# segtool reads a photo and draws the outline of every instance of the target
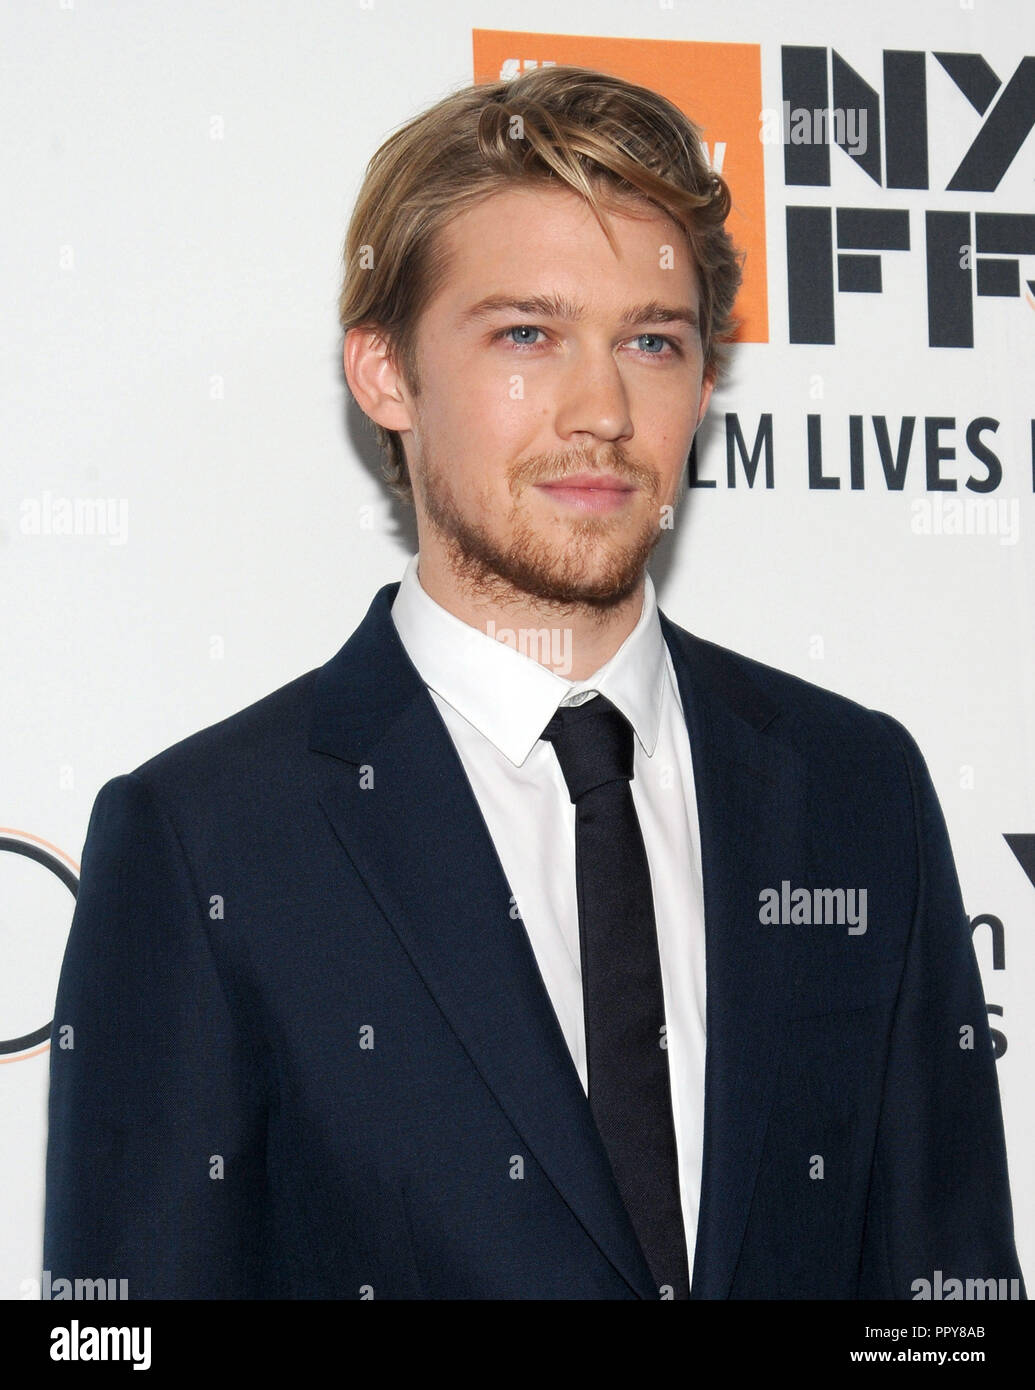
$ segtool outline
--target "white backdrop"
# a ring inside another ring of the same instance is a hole
[[[924,232],[928,211],[1032,215],[1035,136],[1027,135],[993,188],[957,191],[946,186],[1035,40],[1029,0],[877,0],[844,9],[805,0],[648,3],[635,0],[409,3],[62,0],[5,4],[0,19],[2,376],[4,406],[0,487],[0,580],[3,598],[0,853],[0,1040],[32,1039],[48,1023],[73,897],[51,868],[73,878],[94,796],[104,781],[326,660],[347,639],[378,586],[401,576],[413,535],[377,480],[374,442],[345,400],[335,311],[343,230],[367,159],[392,128],[472,76],[472,30],[521,30],[529,36],[512,58],[542,61],[550,34],[758,45],[764,108],[782,108],[782,46],[832,48],[880,94],[885,49],[926,53],[930,188],[884,189],[839,150],[830,151],[831,187],[788,186],[781,143],[764,145],[769,341],[745,344],[700,436],[699,478],[718,485],[693,491],[653,569],[665,612],[691,630],[897,716],[923,748],[949,824],[968,913],[1001,921],[1004,959],[993,961],[991,929],[975,935],[988,1000],[1007,1048],[998,1059],[1022,1266],[1035,1272],[1034,1018],[1025,1003],[1035,981],[1035,887],[1004,835],[1035,836],[1033,380],[1035,254],[1017,243],[1018,294],[973,298],[974,347],[929,347]],[[836,293],[836,345],[789,342],[786,207],[906,209],[912,249],[882,254],[883,293]],[[40,1269],[48,1046],[39,1040],[0,1053],[0,1298],[33,1297]],[[986,471],[966,445],[967,425],[984,416],[1000,423],[980,436],[1001,462],[1003,480],[991,494],[1002,534],[953,533],[951,508]],[[763,414],[772,414],[773,488],[726,485],[726,417],[735,415],[749,445]],[[893,444],[904,416],[917,421],[903,490],[887,490],[870,417],[886,417]],[[1001,83],[983,115],[933,54],[981,54]],[[937,436],[958,454],[940,465],[960,492],[927,490],[924,418],[953,419]],[[809,488],[806,416],[821,416],[824,470],[841,488]],[[862,416],[865,486],[849,488],[849,416]]]

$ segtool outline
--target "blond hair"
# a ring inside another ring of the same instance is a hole
[[[497,192],[533,181],[568,187],[587,200],[611,245],[616,245],[602,213],[624,195],[648,201],[672,218],[684,231],[698,271],[700,296],[699,313],[705,377],[715,380],[722,373],[735,324],[731,313],[741,278],[741,258],[724,226],[732,204],[728,186],[706,161],[697,127],[669,100],[648,89],[588,68],[558,65],[535,70],[508,81],[470,86],[451,94],[397,130],[371,158],[346,236],[339,315],[342,328],[377,328],[412,393],[420,391],[415,348],[417,321],[450,270],[441,231],[461,212]],[[408,469],[399,433],[376,425],[376,436],[386,456],[384,474],[396,495],[410,496]]]

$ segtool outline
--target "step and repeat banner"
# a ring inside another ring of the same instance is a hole
[[[92,802],[103,782],[328,659],[416,548],[411,515],[381,485],[374,439],[344,388],[336,312],[343,234],[367,159],[394,128],[454,88],[560,62],[595,67],[656,88],[695,120],[735,199],[729,228],[746,253],[739,348],[694,446],[685,501],[651,564],[663,610],[692,631],[896,716],[922,747],[946,815],[985,988],[1002,1095],[1022,1267],[1035,1275],[1035,1017],[1027,1003],[1035,980],[1035,20],[1029,0],[873,0],[865,6],[617,0],[419,4],[384,0],[152,4],[55,0],[5,6],[0,18],[6,214],[0,225],[4,410],[0,496],[4,713],[0,729],[0,1299],[52,1296],[40,1259],[52,1005]]]

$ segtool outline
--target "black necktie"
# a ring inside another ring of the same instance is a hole
[[[659,1289],[670,1287],[676,1299],[689,1298],[689,1278],[664,1028],[664,1002],[649,867],[630,785],[633,774],[633,729],[623,715],[599,694],[578,706],[560,707],[541,736],[552,742],[576,812],[576,870],[590,1106],[638,1240]]]

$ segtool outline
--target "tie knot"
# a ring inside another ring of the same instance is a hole
[[[552,743],[573,803],[592,790],[609,783],[630,781],[633,776],[634,743],[632,725],[605,697],[598,695],[580,705],[559,707],[541,736]]]

